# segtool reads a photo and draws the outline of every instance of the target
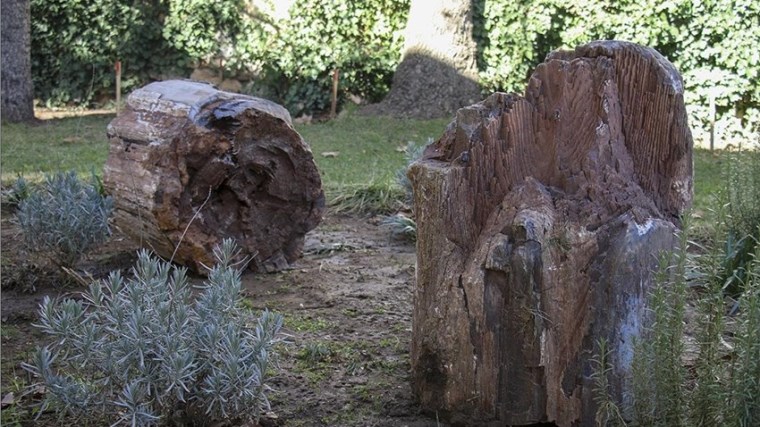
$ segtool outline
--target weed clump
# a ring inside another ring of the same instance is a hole
[[[405,237],[412,241],[416,241],[417,229],[416,221],[411,214],[407,215],[403,211],[413,212],[415,200],[412,184],[407,175],[410,165],[422,157],[425,145],[417,145],[410,141],[406,146],[404,155],[406,162],[405,166],[396,172],[396,184],[403,189],[404,193],[403,207],[402,211],[387,217],[383,220],[383,225],[387,226],[394,235]],[[432,139],[428,139],[428,145],[432,143]]]
[[[278,340],[283,321],[282,316],[266,311],[256,318],[242,307],[239,252],[231,240],[226,240],[214,251],[217,263],[210,271],[201,293],[194,300],[184,269],[175,268],[141,250],[129,280],[114,271],[107,279],[92,283],[82,300],[54,301],[46,297],[41,306],[38,327],[52,338],[52,343],[37,350],[31,363],[22,365],[44,385],[47,391],[41,410],[52,408],[60,413],[97,424],[106,421],[111,425],[143,425],[200,423],[222,421],[246,422],[257,419],[262,411],[269,408],[267,379],[272,361],[272,347]]]
[[[62,172],[46,177],[41,186],[29,189],[25,182],[21,184],[24,197],[20,199],[16,219],[23,233],[23,242],[28,251],[42,256],[61,268],[71,268],[80,260],[82,256],[94,246],[104,241],[110,234],[108,219],[113,209],[113,202],[111,198],[102,196],[94,185],[81,182],[74,171]]]
[[[27,180],[23,176],[18,176],[11,186],[3,193],[3,201],[8,203],[10,205],[16,207],[24,200],[28,198],[30,193],[31,187]]]

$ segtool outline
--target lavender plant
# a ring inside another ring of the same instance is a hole
[[[28,197],[31,191],[31,187],[26,179],[19,175],[10,188],[4,192],[4,200],[8,203],[13,206],[17,206],[24,200]]]
[[[91,284],[83,299],[54,301],[46,297],[40,307],[38,327],[52,338],[52,343],[37,350],[31,363],[23,365],[48,389],[42,409],[53,408],[62,414],[110,424],[139,426],[181,424],[190,419],[196,424],[203,421],[254,421],[262,411],[269,408],[266,380],[271,362],[272,347],[279,339],[278,334],[283,322],[282,316],[266,311],[256,318],[241,306],[239,251],[231,240],[226,240],[214,251],[217,261],[197,298],[193,297],[184,269],[175,268],[142,250],[128,280],[115,271],[105,280]]]
[[[65,173],[61,172],[51,176],[46,176],[44,183],[39,187],[28,191],[28,195],[20,201],[16,219],[23,232],[25,247],[31,252],[39,254],[61,267],[71,267],[93,246],[103,241],[110,233],[108,219],[113,209],[113,202],[111,198],[101,196],[94,186],[81,182],[74,171]]]

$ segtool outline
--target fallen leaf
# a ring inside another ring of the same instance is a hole
[[[341,152],[334,151],[336,152],[329,151],[331,152],[322,152],[321,155],[326,158],[333,158],[337,157],[340,153]]]

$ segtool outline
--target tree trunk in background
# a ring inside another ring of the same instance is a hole
[[[125,110],[108,125],[110,148],[104,172],[104,187],[115,199],[115,223],[126,234],[163,257],[184,264],[196,272],[205,273],[203,266],[213,266],[213,248],[225,238],[233,238],[246,254],[254,257],[250,267],[258,271],[275,271],[283,269],[301,256],[305,233],[318,226],[324,210],[324,195],[319,174],[309,147],[292,126],[289,113],[283,107],[266,100],[220,91],[208,84],[177,80],[153,83],[135,91],[129,96]]]
[[[2,82],[1,86],[2,110],[2,120],[9,122],[26,122],[34,120],[33,99],[33,87],[31,71],[30,44],[30,5],[29,0],[3,0],[1,7],[1,36]]]
[[[473,23],[471,2],[454,0],[431,1],[421,0],[412,0],[405,35],[405,43],[402,60],[395,71],[391,91],[381,103],[364,107],[363,113],[387,115],[405,118],[418,118],[422,119],[451,116],[457,109],[481,100],[476,63],[476,45],[472,33]]]
[[[454,423],[508,425],[553,422],[561,426],[595,424],[591,359],[601,338],[609,342],[611,369],[608,377],[612,398],[624,407],[630,403],[630,375],[634,341],[648,324],[647,302],[659,251],[672,249],[679,216],[692,202],[692,141],[685,110],[682,79],[669,61],[651,49],[623,42],[596,42],[569,52],[552,53],[532,74],[525,97],[497,92],[479,104],[461,109],[441,139],[426,148],[422,158],[409,171],[416,197],[417,241],[417,278],[413,316],[412,365],[413,387],[424,409],[447,416]]]

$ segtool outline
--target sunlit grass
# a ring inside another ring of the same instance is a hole
[[[705,149],[696,149],[694,152],[694,209],[703,211],[709,209],[714,208],[715,196],[726,187],[723,175],[725,168],[725,157],[722,152],[716,151],[712,152]]]
[[[0,167],[2,171],[2,183],[7,184],[20,175],[32,181],[39,181],[43,174],[59,171],[74,170],[83,176],[88,175],[94,170],[100,175],[108,153],[106,127],[114,115],[99,115],[43,120],[36,125],[2,124]]]
[[[340,190],[344,188],[353,193],[358,187],[373,186],[385,187],[394,182],[396,171],[405,165],[404,151],[408,143],[426,144],[429,138],[437,139],[444,131],[450,119],[426,120],[403,120],[386,117],[368,117],[356,115],[349,115],[329,122],[307,125],[297,125],[297,130],[311,146],[325,186],[329,190]]]
[[[404,165],[404,149],[409,141],[421,144],[440,136],[448,123],[447,119],[423,121],[415,120],[403,120],[381,117],[367,117],[349,114],[332,121],[319,123],[295,125],[298,131],[311,146],[326,189],[332,192],[344,188],[353,191],[358,188],[376,185],[387,186],[393,181],[395,171]],[[21,175],[32,181],[37,181],[45,173],[73,169],[83,175],[89,175],[92,170],[100,174],[108,153],[106,126],[113,119],[114,115],[101,115],[42,120],[39,125],[3,124],[1,156],[2,182],[7,185]]]
[[[404,150],[408,143],[425,144],[430,139],[437,139],[443,132],[450,119],[426,120],[397,119],[385,117],[368,117],[349,112],[333,121],[296,125],[297,130],[311,146],[329,200],[343,203],[348,211],[360,211],[378,204],[386,211],[391,205],[390,197],[398,195],[394,188],[395,172],[405,165]],[[21,175],[32,181],[39,181],[43,174],[65,170],[74,170],[86,178],[93,171],[100,175],[108,153],[106,127],[114,115],[95,115],[44,120],[38,125],[3,124],[0,168],[2,172],[2,184],[7,185]],[[713,196],[726,185],[721,178],[725,160],[719,152],[698,149],[694,151],[695,174],[694,210],[701,216],[709,216],[708,210],[712,208]]]

